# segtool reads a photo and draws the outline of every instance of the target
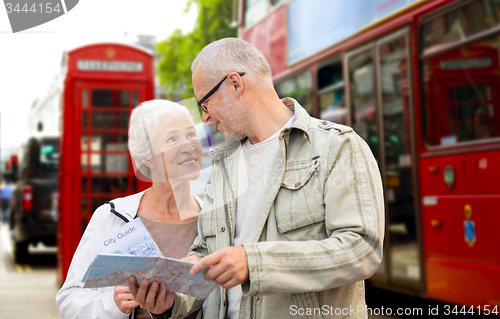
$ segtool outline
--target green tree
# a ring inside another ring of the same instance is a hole
[[[212,42],[225,37],[237,37],[237,27],[232,25],[234,0],[188,0],[186,12],[190,9],[192,5],[196,5],[198,9],[198,14],[193,31],[184,35],[181,30],[177,29],[166,39],[156,44],[157,53],[161,55],[157,70],[162,88],[166,90],[168,99],[174,94],[180,94],[186,99],[194,96],[191,80],[191,64],[203,47]]]

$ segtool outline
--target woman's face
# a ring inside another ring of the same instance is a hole
[[[151,170],[152,176],[156,175],[156,181],[164,181],[167,177],[169,181],[178,180],[194,180],[199,176],[202,165],[202,148],[197,136],[197,132],[190,116],[186,114],[178,114],[176,115],[167,115],[160,119],[154,137],[152,137],[152,145],[154,156],[149,162],[148,166]]]

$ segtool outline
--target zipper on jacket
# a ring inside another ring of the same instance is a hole
[[[229,178],[227,175],[225,163],[225,157],[223,160],[221,157],[220,163],[222,171],[223,185],[223,191],[226,202],[224,206],[225,215],[227,220],[228,224],[227,230],[229,235],[229,246],[233,246],[233,238],[232,233],[233,225],[231,217],[231,213],[229,211],[229,193],[227,189],[228,187]],[[230,188],[231,193],[232,192],[232,188]],[[233,193],[233,197],[234,199],[234,195]]]
[[[257,303],[255,302],[255,298],[252,298],[251,307],[251,319],[256,319],[257,317]]]

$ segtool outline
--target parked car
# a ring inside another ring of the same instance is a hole
[[[30,138],[24,148],[24,154],[19,167],[19,177],[11,197],[9,226],[14,257],[16,262],[25,262],[29,256],[28,251],[28,246],[40,242],[47,246],[55,246],[57,229],[57,199],[58,193],[57,189],[58,173],[58,138],[52,137]]]

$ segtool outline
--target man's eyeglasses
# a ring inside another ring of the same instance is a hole
[[[198,101],[197,100],[197,104],[204,112],[208,112],[208,110],[203,104],[208,98],[216,92],[224,81],[225,80],[228,78],[229,74],[228,74],[215,86],[203,97]],[[242,76],[247,72],[236,72],[241,76]]]

